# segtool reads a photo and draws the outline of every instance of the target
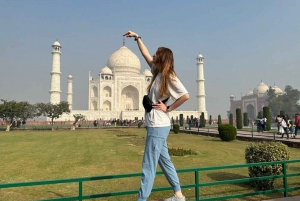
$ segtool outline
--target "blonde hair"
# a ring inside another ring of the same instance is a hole
[[[170,49],[163,47],[159,47],[156,53],[156,59],[155,63],[154,63],[156,67],[154,73],[153,71],[153,76],[151,81],[147,88],[148,93],[149,95],[150,89],[158,73],[161,73],[161,82],[159,92],[159,98],[161,98],[164,94],[168,94],[168,84],[173,80],[170,80],[176,76],[176,74],[174,70],[174,60],[172,51]]]

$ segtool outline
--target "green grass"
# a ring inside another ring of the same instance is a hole
[[[63,131],[24,131],[0,132],[0,154],[1,158],[0,173],[0,183],[4,183],[72,178],[140,172],[146,133],[145,129],[127,129],[119,130],[91,129],[89,130]],[[243,141],[224,142],[217,138],[185,134],[171,134],[168,139],[169,148],[181,148],[196,151],[197,155],[190,155],[182,157],[172,155],[172,160],[175,165],[176,169],[180,169],[245,163],[244,151],[248,143]],[[11,201],[33,200],[77,195],[77,183],[5,189],[0,190],[0,200]],[[84,183],[84,194],[92,194],[116,191],[139,189],[140,177],[105,181],[93,181]],[[200,181],[203,182],[242,178],[249,176],[246,168],[241,169],[221,170],[200,173]],[[201,188],[201,195],[206,197],[256,191],[245,184],[236,184]],[[189,184],[194,182],[194,175],[190,173],[179,174],[181,184]],[[152,193],[149,200],[164,198],[173,195],[171,191]],[[260,200],[275,197],[282,197],[282,194],[274,194],[233,200]],[[137,195],[97,199],[92,200],[122,200],[127,201],[136,199]],[[155,181],[155,187],[169,185],[163,175],[158,175]],[[291,159],[300,159],[300,149],[291,149]],[[187,198],[194,199],[194,189],[182,189]],[[300,164],[292,164],[287,172],[300,172]],[[290,185],[300,185],[299,178],[292,178],[288,180]],[[117,137],[118,134],[122,134],[125,132],[136,136]],[[292,195],[300,194],[300,190],[288,194]],[[276,185],[281,186],[280,179]]]

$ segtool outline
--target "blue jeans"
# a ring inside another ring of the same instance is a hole
[[[159,164],[170,185],[173,187],[174,192],[181,190],[180,186],[179,179],[174,166],[169,156],[167,144],[166,140],[170,131],[170,126],[165,127],[147,127],[147,135],[145,148],[143,160],[142,165],[142,169],[141,186],[139,192],[139,197],[136,201],[146,201],[150,194],[153,186],[154,180],[156,174],[156,170],[157,164]]]
[[[300,126],[295,126],[295,136],[297,136],[298,131],[300,128]]]

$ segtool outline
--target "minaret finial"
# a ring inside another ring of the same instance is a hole
[[[123,35],[123,46],[125,46],[125,37]]]

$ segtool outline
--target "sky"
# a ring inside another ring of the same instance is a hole
[[[62,46],[61,53],[61,100],[67,100],[67,75],[73,75],[73,109],[81,110],[88,108],[88,76],[89,70],[94,79],[98,79],[98,74],[106,64],[109,57],[122,46],[124,33],[129,30],[136,32],[141,36],[151,55],[161,46],[168,47],[173,51],[175,60],[175,70],[182,82],[189,92],[191,98],[181,106],[179,110],[197,110],[197,104],[197,73],[196,58],[200,52],[204,57],[204,69],[207,114],[216,119],[219,114],[225,119],[230,106],[229,98],[231,94],[238,100],[262,81],[269,86],[276,85],[284,90],[287,84],[299,90],[300,44],[300,0],[253,0],[249,1],[237,0],[200,0],[182,1],[176,0],[170,1],[98,0],[53,0],[49,1],[31,0],[1,0],[0,5],[0,99],[10,100],[48,103],[50,99],[50,89],[52,61],[52,45],[57,39]],[[125,42],[127,47],[137,55],[141,62],[141,73],[148,67],[140,53],[136,43],[133,39],[126,38]]]

